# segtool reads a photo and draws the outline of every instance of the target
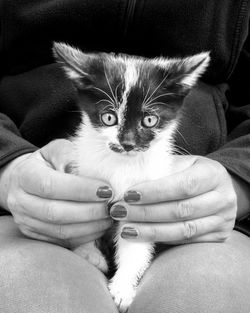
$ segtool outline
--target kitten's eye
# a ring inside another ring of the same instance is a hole
[[[112,126],[116,124],[117,123],[117,119],[116,115],[115,115],[111,113],[105,113],[101,115],[101,119],[104,124],[108,126]]]
[[[145,127],[149,128],[153,127],[157,124],[158,120],[158,117],[154,115],[147,115],[149,116],[145,116],[142,121],[142,125]]]

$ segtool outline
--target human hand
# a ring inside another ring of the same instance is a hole
[[[72,159],[72,143],[67,140],[55,140],[34,153],[23,155],[11,162],[1,171],[0,182],[1,205],[11,212],[17,225],[22,233],[31,238],[43,240],[59,244],[65,246],[74,247],[94,240],[100,237],[111,226],[112,222],[108,214],[106,206],[106,200],[111,196],[112,192],[107,183],[99,180],[78,176],[64,172],[65,167]]]
[[[184,161],[188,166],[183,170],[172,175],[156,180],[150,181],[133,186],[124,196],[124,201],[115,204],[111,210],[111,216],[116,220],[121,220],[126,222],[122,229],[121,235],[123,238],[141,241],[160,242],[170,244],[179,244],[191,242],[206,242],[213,241],[217,242],[224,241],[229,237],[235,222],[237,210],[237,199],[230,175],[224,167],[218,162],[204,157],[196,156],[176,156],[175,168]]]

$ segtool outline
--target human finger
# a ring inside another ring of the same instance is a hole
[[[15,216],[15,221],[19,226],[20,230],[27,229],[32,232],[40,235],[61,240],[63,241],[68,240],[75,238],[81,237],[88,236],[95,233],[102,232],[106,230],[111,227],[112,223],[111,219],[105,219],[97,221],[82,223],[77,223],[64,225],[60,224],[53,224],[45,223],[41,221],[31,218],[27,216],[23,216],[19,218]]]
[[[219,216],[210,216],[194,220],[181,222],[177,223],[138,223],[129,223],[124,225],[121,231],[121,237],[125,239],[133,240],[137,241],[154,242],[162,242],[166,243],[177,242],[184,242],[192,238],[196,238],[205,234],[213,232],[220,229],[224,231],[223,227],[225,226],[223,218]]]
[[[103,202],[90,202],[92,203],[84,202],[71,201],[59,200],[54,200],[42,198],[26,193],[24,193],[18,197],[18,201],[17,205],[21,205],[22,212],[26,215],[45,222],[57,224],[64,224],[86,222],[103,219],[109,217],[107,206],[107,204]]]
[[[119,202],[112,206],[110,212],[110,216],[115,220],[126,220],[132,222],[157,222],[161,223],[170,222],[175,222],[194,219],[211,215],[217,213],[225,207],[225,203],[227,200],[220,196],[217,191],[210,191],[210,192],[199,195],[193,198],[175,201],[162,202],[155,204],[139,204],[130,205],[124,202]]]
[[[99,180],[86,177],[80,177],[72,174],[59,172],[49,167],[44,163],[38,161],[36,158],[30,157],[30,159],[20,171],[18,180],[24,191],[37,196],[49,199],[54,199],[87,202],[102,201],[111,197],[112,195],[112,191],[110,187],[107,183]]]
[[[185,199],[190,198],[212,190],[219,184],[221,166],[217,166],[217,162],[212,160],[206,161],[205,158],[198,158],[192,165],[181,172],[155,180],[149,181],[132,186],[124,195],[124,201],[131,204],[154,203]]]

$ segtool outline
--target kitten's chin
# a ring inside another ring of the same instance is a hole
[[[125,151],[121,153],[122,156],[131,157],[139,156],[137,155],[141,152],[135,151],[128,151],[130,152]]]

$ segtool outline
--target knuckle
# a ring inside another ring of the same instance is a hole
[[[95,206],[96,205],[93,205],[89,207],[89,214],[88,218],[91,222],[91,220],[96,220],[98,217],[98,213],[99,213]]]
[[[57,224],[55,228],[56,232],[56,238],[63,240],[65,240],[69,239],[69,237],[67,233],[64,225],[59,224],[58,226]]]
[[[177,205],[176,214],[177,219],[184,219],[192,216],[194,211],[194,209],[190,201],[177,201]]]
[[[45,220],[49,222],[55,223],[56,222],[55,209],[51,203],[47,204],[45,204],[43,209],[44,213]]]
[[[150,218],[149,213],[145,206],[142,205],[140,208],[141,217],[141,221],[145,221],[150,220]]]
[[[194,237],[197,233],[197,227],[196,223],[192,221],[187,221],[189,222],[184,222],[184,228],[183,235],[185,240],[187,240]]]
[[[194,195],[197,188],[197,183],[198,185],[197,178],[195,177],[191,174],[189,174],[182,180],[180,186],[181,192],[184,197],[188,197]]]
[[[48,177],[44,177],[39,183],[39,193],[44,196],[47,197],[51,197],[53,194],[53,189],[52,180]]]
[[[151,227],[151,230],[149,240],[152,242],[156,242],[157,240],[157,232],[156,227]]]

